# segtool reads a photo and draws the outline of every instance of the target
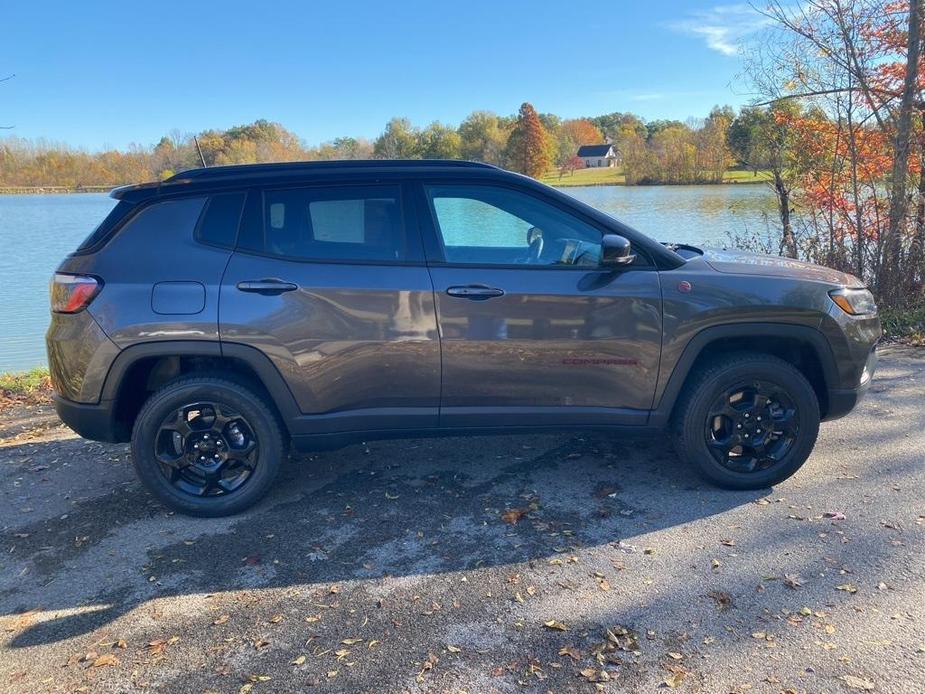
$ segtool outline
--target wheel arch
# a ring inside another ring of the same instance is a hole
[[[256,348],[235,343],[220,343],[216,341],[163,341],[130,346],[119,353],[109,370],[102,390],[101,401],[111,403],[114,438],[118,441],[129,441],[134,421],[147,397],[161,385],[177,377],[201,372],[233,379],[265,396],[268,402],[275,410],[284,429],[288,433],[289,423],[298,416],[299,410],[295,399],[282,376],[270,360]]]
[[[769,323],[744,323],[714,326],[701,330],[688,343],[674,367],[650,419],[650,425],[667,426],[684,387],[702,363],[732,352],[750,352],[775,355],[786,360],[800,370],[813,387],[819,400],[821,414],[824,419],[828,410],[828,392],[838,381],[837,365],[831,348],[823,333],[812,327],[800,325]]]

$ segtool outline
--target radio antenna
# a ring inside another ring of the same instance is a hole
[[[199,156],[201,163],[203,168],[207,168],[207,165],[205,161],[204,156],[199,143],[198,137],[194,135],[193,137]]]

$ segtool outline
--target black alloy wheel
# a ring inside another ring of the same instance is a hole
[[[714,401],[707,416],[706,431],[707,442],[711,453],[720,464],[736,473],[752,473],[765,470],[781,461],[792,448],[799,433],[799,421],[797,408],[788,394],[779,386],[767,381],[756,380],[728,389]]]
[[[227,404],[211,401],[204,401],[181,406],[167,416],[161,424],[154,442],[156,459],[160,463],[162,473],[174,487],[188,494],[200,497],[234,493],[247,483],[256,467],[259,453],[259,441],[248,421]]]

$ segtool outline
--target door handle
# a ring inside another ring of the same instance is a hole
[[[447,295],[474,300],[483,300],[504,295],[503,289],[494,288],[482,285],[468,285],[466,286],[455,286],[449,287],[446,291]]]
[[[296,284],[277,279],[264,279],[260,280],[241,281],[236,284],[236,288],[241,291],[246,292],[257,293],[265,295],[277,295],[282,293],[296,290],[298,287]]]

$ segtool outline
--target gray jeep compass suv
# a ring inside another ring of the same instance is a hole
[[[243,510],[265,495],[289,450],[375,438],[589,428],[617,433],[668,428],[682,458],[719,486],[763,488],[791,476],[811,454],[820,422],[847,414],[871,382],[881,330],[872,296],[853,276],[788,259],[661,244],[565,194],[493,166],[459,161],[344,161],[218,167],[188,171],[164,181],[115,189],[115,209],[59,267],[51,286],[52,317],[47,344],[58,414],[80,435],[100,441],[132,441],[134,465],[147,488],[167,505],[185,513],[215,517]]]

